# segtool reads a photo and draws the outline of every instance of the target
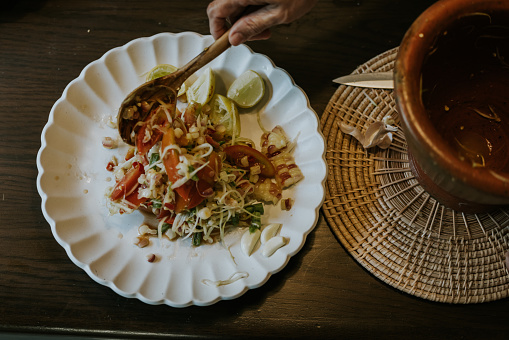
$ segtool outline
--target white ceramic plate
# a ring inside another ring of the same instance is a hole
[[[299,138],[294,158],[306,177],[293,188],[284,192],[282,197],[294,197],[294,207],[286,213],[278,207],[268,207],[263,222],[283,222],[281,233],[289,242],[270,257],[264,257],[259,246],[249,258],[240,249],[241,230],[228,234],[225,241],[230,251],[219,244],[192,247],[188,241],[153,240],[150,246],[142,249],[134,245],[137,229],[148,217],[139,212],[128,215],[110,216],[106,207],[104,194],[106,187],[113,185],[112,174],[104,168],[113,155],[124,156],[125,148],[109,150],[102,147],[102,139],[106,136],[117,138],[118,132],[105,124],[110,116],[115,116],[120,103],[128,93],[143,82],[147,72],[157,64],[168,63],[180,67],[213,42],[212,37],[188,32],[178,34],[164,33],[146,38],[137,39],[121,47],[110,50],[100,59],[91,63],[66,87],[61,98],[54,104],[41,137],[42,144],[37,157],[38,175],[37,184],[42,200],[42,211],[50,225],[55,238],[66,251],[71,260],[96,281],[111,288],[124,297],[134,297],[150,304],[165,304],[176,307],[195,305],[209,305],[223,299],[234,299],[250,289],[260,287],[275,273],[281,270],[302,247],[309,232],[314,228],[324,196],[323,185],[326,177],[325,148],[316,113],[312,110],[305,94],[285,71],[276,67],[267,56],[254,53],[246,46],[233,47],[209,64],[217,76],[217,92],[224,94],[235,78],[248,69],[253,69],[262,75],[267,85],[267,94],[262,103],[249,111],[241,111],[242,135],[251,138],[258,144],[261,135],[254,110],[261,110],[262,122],[267,129],[280,124],[291,138]],[[230,284],[218,286],[209,283],[225,280],[233,276],[239,279]],[[157,254],[158,261],[149,264],[146,255]]]

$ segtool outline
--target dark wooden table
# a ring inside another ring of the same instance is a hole
[[[20,0],[3,6],[0,13],[0,117],[0,291],[0,333],[7,338],[17,334],[123,338],[191,337],[196,338],[223,337],[360,338],[507,338],[509,329],[509,300],[473,305],[447,305],[419,299],[396,290],[375,278],[356,263],[336,239],[322,216],[300,253],[293,257],[285,269],[272,277],[265,285],[231,301],[221,301],[209,307],[172,308],[164,305],[154,306],[120,296],[108,288],[96,283],[70,261],[64,250],[54,239],[41,211],[41,200],[36,189],[36,155],[40,145],[40,134],[53,104],[61,95],[64,88],[89,63],[99,58],[107,51],[136,38],[163,32],[193,31],[208,35],[208,22],[205,10],[208,0],[164,1],[107,1]],[[274,29],[270,41],[248,43],[255,51],[267,55],[280,67],[288,71],[308,95],[312,106],[320,116],[336,88],[330,81],[334,77],[348,73],[369,59],[396,46],[411,23],[434,0],[321,0],[311,13],[297,22]]]

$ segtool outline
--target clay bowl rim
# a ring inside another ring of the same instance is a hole
[[[395,65],[395,96],[404,126],[405,133],[409,133],[419,140],[427,153],[432,153],[431,158],[437,163],[439,167],[445,169],[451,176],[480,191],[503,198],[508,197],[509,183],[509,175],[505,173],[506,181],[493,175],[494,171],[484,168],[475,168],[468,166],[456,157],[454,151],[439,134],[429,120],[421,100],[420,87],[421,68],[425,57],[433,44],[455,20],[468,15],[500,11],[509,12],[509,0],[441,0],[431,6],[416,19],[405,35],[399,49]],[[503,175],[498,171],[499,176]]]

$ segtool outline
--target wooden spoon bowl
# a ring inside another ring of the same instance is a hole
[[[151,105],[159,99],[171,105],[176,106],[177,96],[178,90],[187,79],[198,70],[210,62],[230,47],[230,43],[228,39],[229,29],[211,45],[181,68],[170,74],[147,82],[138,87],[134,90],[123,100],[118,111],[117,121],[119,134],[124,142],[130,145],[135,145],[135,139],[132,133],[138,122],[144,120],[150,111]]]

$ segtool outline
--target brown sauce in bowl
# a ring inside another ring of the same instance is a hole
[[[451,147],[458,158],[476,167],[485,167],[496,171],[509,173],[509,12],[503,15],[497,14],[476,13],[464,17],[442,34],[424,62],[422,76],[422,101],[432,123],[438,132]]]

